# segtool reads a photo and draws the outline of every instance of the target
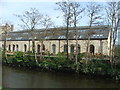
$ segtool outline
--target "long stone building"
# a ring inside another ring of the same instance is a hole
[[[7,51],[10,52],[14,52],[21,51],[23,52],[32,51],[32,38],[36,39],[35,40],[35,45],[36,53],[45,52],[49,52],[53,54],[56,54],[60,52],[66,52],[67,48],[66,43],[66,28],[62,28],[62,27],[60,28],[50,28],[46,30],[44,29],[37,29],[33,31],[27,30],[19,31],[15,31],[9,32],[6,39],[7,41]],[[109,55],[110,31],[111,28],[107,26],[94,26],[90,28],[87,26],[81,26],[80,28],[79,26],[77,32],[73,27],[69,28],[69,32],[68,36],[69,42],[68,51],[69,53],[73,53],[76,52],[76,34],[78,37],[78,52],[81,53],[85,53],[86,51],[86,47],[88,39],[88,37],[90,37],[89,52],[93,54],[97,54],[100,53],[105,55]],[[5,39],[4,34],[3,35],[1,39],[2,43],[2,47]],[[43,42],[43,47],[41,50],[41,42]]]

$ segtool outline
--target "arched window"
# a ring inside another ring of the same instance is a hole
[[[13,53],[15,50],[15,45],[13,45]]]
[[[43,43],[42,50],[43,55],[45,51],[45,45]]]
[[[43,43],[43,48],[41,49],[45,51],[45,45]]]
[[[27,50],[27,46],[28,45],[24,44],[24,52],[28,51]]]
[[[19,47],[17,43],[16,48],[16,50],[17,52]]]
[[[2,45],[2,49],[4,47],[3,43]]]
[[[71,45],[70,48],[70,52],[73,53],[74,53],[74,45]]]
[[[37,53],[40,53],[40,45],[38,43],[37,48]]]
[[[2,49],[4,49],[4,45],[2,43]]]
[[[11,45],[9,45],[8,50],[11,51]]]
[[[64,52],[67,52],[67,45],[65,43],[64,48]]]
[[[90,45],[90,53],[94,54],[95,50],[94,52],[95,49],[94,45]]]
[[[56,45],[54,43],[52,46],[52,53],[55,54],[56,52]]]
[[[78,45],[78,53],[82,52],[81,51],[80,45]]]

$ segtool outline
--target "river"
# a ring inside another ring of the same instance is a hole
[[[60,73],[56,72],[58,73],[53,72],[55,73],[49,72],[41,72],[26,70],[22,69],[24,70],[17,69],[12,67],[4,66],[3,65],[2,72],[2,86],[6,88],[120,88],[120,84],[117,83],[111,80],[107,79],[101,79],[97,77],[98,78],[89,78],[85,76],[81,75],[79,76],[74,74],[66,73]]]

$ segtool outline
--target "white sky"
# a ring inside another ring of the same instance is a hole
[[[55,24],[55,25],[60,26],[62,26],[63,23],[61,18],[57,18],[55,17],[62,16],[60,11],[54,10],[59,7],[54,3],[57,1],[62,1],[60,0],[0,0],[0,16],[1,20],[5,21],[9,22],[8,21],[15,26],[15,30],[21,29],[20,28],[18,24],[22,23],[21,22],[14,14],[18,14],[17,15],[24,13],[24,11],[29,10],[31,8],[35,8],[39,10],[42,14],[48,14],[52,19]],[[86,20],[85,18],[84,18],[80,20],[80,26],[84,26],[87,25]],[[98,0],[84,0],[84,2],[87,1],[100,1],[97,3],[102,2],[109,1],[111,0],[100,0],[102,1]],[[83,7],[86,3],[82,3]],[[79,1],[83,2],[83,0],[76,0]]]

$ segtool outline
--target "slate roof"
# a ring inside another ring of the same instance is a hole
[[[27,30],[19,31],[9,32],[9,33],[6,39],[9,41],[27,41],[32,39],[32,37],[30,36],[32,36],[37,40],[45,39],[48,40],[65,40],[66,38],[66,28],[62,27],[58,27],[60,28],[50,28],[46,30],[44,29],[37,29],[33,31]],[[90,32],[92,33],[91,38],[91,39],[95,40],[102,39],[107,39],[109,34],[110,27],[106,26],[93,26],[91,29],[87,26],[80,26],[82,27],[78,27],[78,33],[77,31],[78,37],[78,39],[83,40],[87,39],[89,37],[87,37],[88,35],[88,31],[90,34]],[[72,26],[70,29],[69,27],[69,40],[75,40],[76,32]],[[4,35],[2,35],[2,40],[4,40]]]

